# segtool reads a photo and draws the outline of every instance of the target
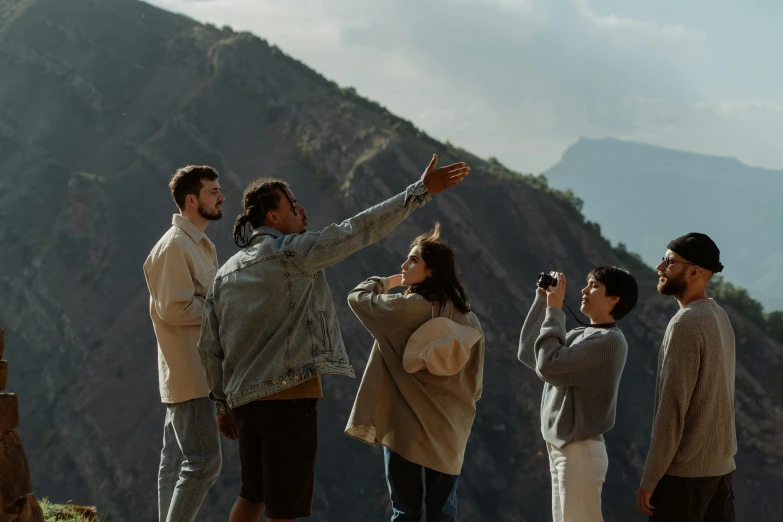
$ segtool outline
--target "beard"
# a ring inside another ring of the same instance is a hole
[[[687,283],[684,271],[675,278],[668,279],[664,282],[659,281],[657,286],[658,292],[662,295],[672,296],[681,295],[685,290],[687,286]]]
[[[212,221],[220,220],[222,217],[222,210],[218,207],[214,207],[210,212],[204,207],[200,204],[197,210],[200,216],[207,220]]]

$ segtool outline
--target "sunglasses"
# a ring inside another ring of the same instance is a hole
[[[680,263],[685,265],[698,266],[693,263],[683,262],[685,261],[679,261],[672,258],[661,257],[663,258],[661,260],[664,265],[667,269],[671,264],[676,263]]]

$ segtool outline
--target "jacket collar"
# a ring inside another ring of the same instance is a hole
[[[254,229],[248,244],[263,236],[270,236],[276,239],[284,236],[287,234],[284,234],[278,230],[271,227],[266,226],[262,226]]]
[[[197,244],[206,239],[208,240],[207,236],[196,226],[181,215],[179,214],[174,214],[172,220],[172,225],[176,226],[182,230]]]

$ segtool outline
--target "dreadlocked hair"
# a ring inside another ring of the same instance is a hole
[[[411,286],[406,292],[419,294],[431,302],[438,302],[442,309],[449,300],[463,315],[471,311],[464,289],[459,279],[454,250],[444,241],[440,239],[440,224],[436,223],[434,229],[417,237],[411,244],[411,248],[419,247],[421,258],[432,273],[432,275],[420,283]]]
[[[277,209],[281,196],[281,191],[289,186],[286,181],[274,178],[258,178],[250,183],[243,192],[243,213],[236,217],[233,229],[233,236],[236,245],[241,248],[248,246],[253,229],[263,226],[266,215],[269,211]]]

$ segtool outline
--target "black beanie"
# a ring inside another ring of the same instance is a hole
[[[691,263],[716,273],[721,272],[724,268],[720,261],[720,251],[716,245],[709,236],[699,233],[689,233],[670,242],[667,246],[668,249],[676,253]]]

